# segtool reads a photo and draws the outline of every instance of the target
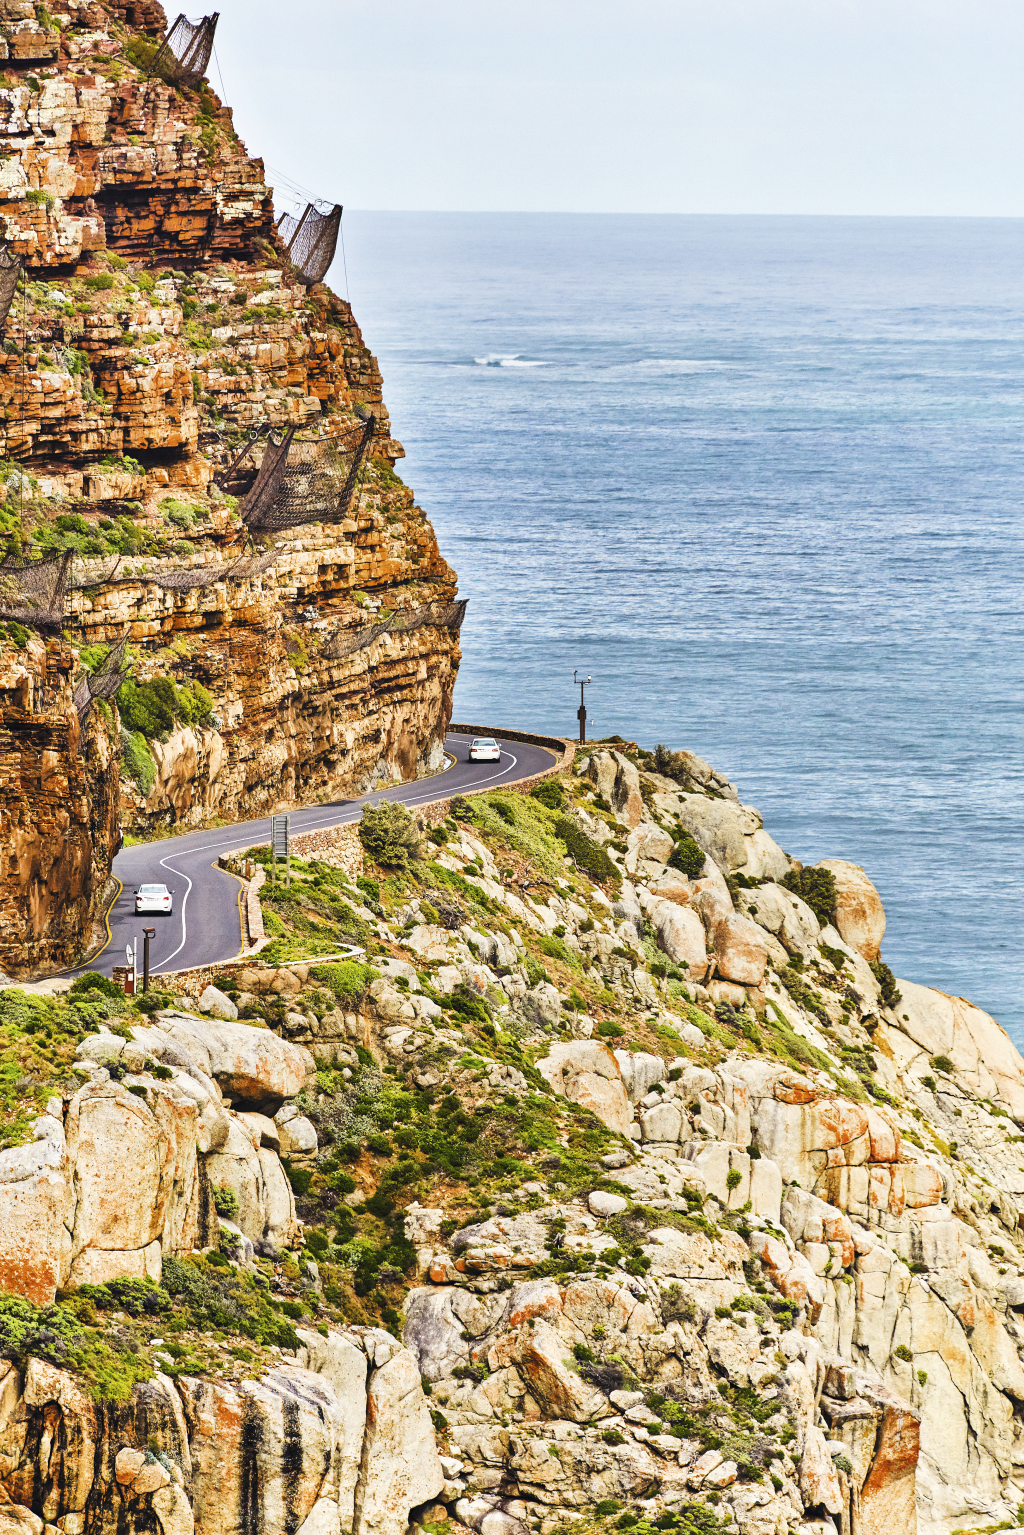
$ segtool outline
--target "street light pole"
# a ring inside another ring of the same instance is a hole
[[[143,928],[144,944],[143,989],[144,993],[148,992],[149,987],[150,965],[150,943],[151,939],[155,934],[156,928]]]
[[[580,686],[580,706],[577,712],[577,716],[579,723],[579,745],[584,746],[586,739],[586,722],[587,714],[585,706],[584,690],[585,686],[590,685],[592,680],[589,674],[585,680],[578,676],[574,668],[574,685]]]

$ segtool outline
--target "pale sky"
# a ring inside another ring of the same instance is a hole
[[[228,103],[251,152],[312,190],[353,209],[672,212],[742,214],[1021,215],[1024,211],[1022,176],[1024,5],[1021,0],[586,0],[222,0],[217,49]]]

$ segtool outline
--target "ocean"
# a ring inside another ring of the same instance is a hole
[[[1021,573],[1024,529],[1024,220],[361,213],[345,213],[345,265],[337,260],[330,281],[345,292],[382,367],[394,432],[408,452],[398,469],[429,516],[469,601],[455,718],[575,735],[574,668],[590,674],[588,732],[691,749],[725,771],[789,853],[807,863],[832,855],[863,865],[881,893],[889,922],[882,955],[899,976],[967,997],[993,1014],[1024,1047],[1021,959],[1022,704]]]

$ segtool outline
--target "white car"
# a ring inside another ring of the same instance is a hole
[[[149,913],[171,914],[173,907],[173,892],[162,884],[143,884],[135,892],[135,914]]]
[[[469,752],[469,762],[476,762],[499,761],[501,755],[498,743],[492,738],[475,738],[472,742]]]

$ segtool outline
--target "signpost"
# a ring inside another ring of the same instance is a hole
[[[286,871],[286,882],[290,886],[289,815],[276,815],[271,817],[271,852],[272,856],[271,873],[272,882],[276,880],[276,864],[279,856],[284,862]]]

